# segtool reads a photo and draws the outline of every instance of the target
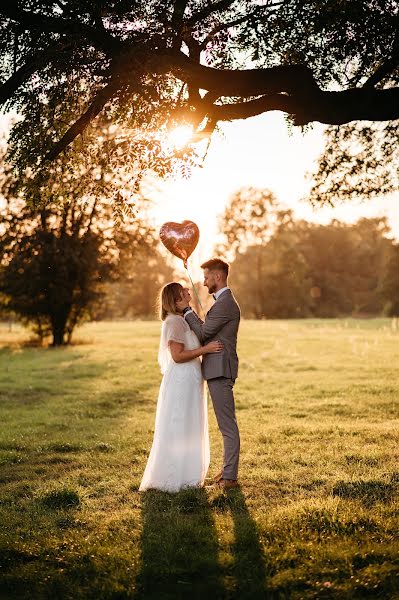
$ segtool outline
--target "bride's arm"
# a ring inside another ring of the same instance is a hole
[[[174,362],[179,363],[187,362],[205,354],[221,352],[223,349],[223,344],[219,341],[211,342],[205,345],[195,349],[191,350],[185,350],[184,344],[170,340],[169,345],[171,354]]]

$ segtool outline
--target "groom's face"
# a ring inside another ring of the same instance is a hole
[[[217,289],[218,282],[217,280],[217,276],[216,272],[205,268],[204,271],[204,284],[208,289],[209,294],[213,294]]]

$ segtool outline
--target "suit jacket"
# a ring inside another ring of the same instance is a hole
[[[202,372],[204,379],[208,380],[220,377],[225,377],[235,380],[238,373],[238,358],[236,350],[238,329],[240,320],[240,308],[229,288],[222,293],[208,312],[204,322],[200,318],[195,312],[189,313],[185,315],[185,319],[196,334],[201,344],[205,344],[211,341],[218,340],[223,341],[224,348],[222,352],[209,354],[204,355],[202,361]]]

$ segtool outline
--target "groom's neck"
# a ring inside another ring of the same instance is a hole
[[[222,289],[228,286],[227,281],[223,281],[225,282],[222,282],[217,285],[217,289],[214,291],[217,292]]]

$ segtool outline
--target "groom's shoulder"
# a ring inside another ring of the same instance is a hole
[[[230,288],[224,292],[223,293],[218,300],[220,304],[220,306],[224,305],[225,306],[236,306],[239,310],[239,306],[236,299],[233,294],[231,289]]]

